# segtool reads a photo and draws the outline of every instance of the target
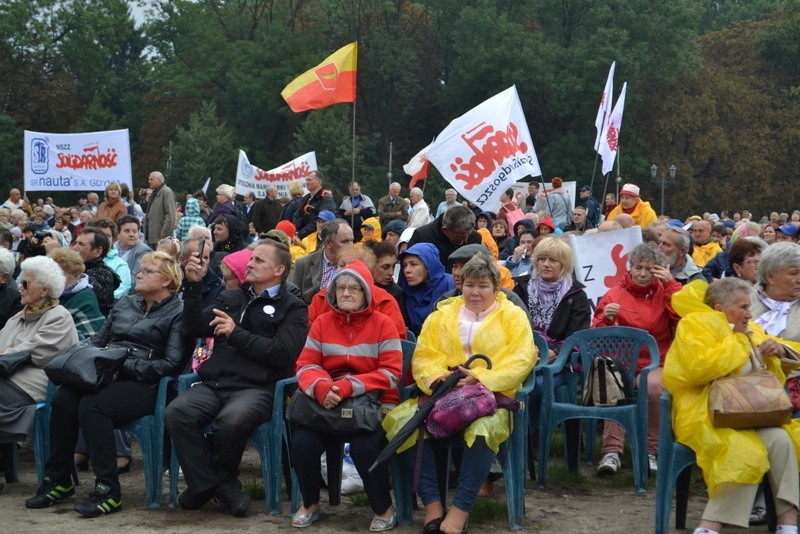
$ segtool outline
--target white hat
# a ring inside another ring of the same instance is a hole
[[[628,183],[624,185],[620,191],[619,195],[628,195],[636,197],[640,197],[640,189],[637,185]]]

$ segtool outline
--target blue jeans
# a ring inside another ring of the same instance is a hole
[[[471,447],[464,446],[459,476],[452,505],[466,512],[471,512],[479,490],[489,474],[495,454],[487,445],[483,437],[478,437]],[[436,468],[433,447],[430,439],[425,439],[423,447],[422,464],[420,472],[418,492],[424,505],[440,501],[440,497],[436,474]],[[412,447],[405,456],[413,465],[416,455],[416,447]]]

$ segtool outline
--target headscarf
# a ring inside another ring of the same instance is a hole
[[[399,260],[402,266],[403,258],[409,255],[417,256],[421,259],[427,270],[427,277],[424,282],[414,287],[409,286],[405,278],[404,271],[401,266],[399,284],[403,290],[405,311],[409,329],[416,333],[420,331],[424,321],[433,310],[436,303],[443,294],[456,288],[451,275],[445,272],[445,268],[439,257],[439,252],[436,246],[430,243],[416,243],[400,255]]]
[[[541,333],[545,333],[550,327],[554,313],[560,303],[573,284],[571,278],[561,278],[553,282],[546,282],[539,275],[531,277],[528,286],[528,305],[535,330]]]

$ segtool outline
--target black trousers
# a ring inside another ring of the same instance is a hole
[[[274,386],[236,390],[214,388],[200,382],[180,395],[167,406],[165,417],[166,428],[173,442],[189,491],[195,494],[230,483],[238,483],[239,467],[249,434],[258,426],[270,419],[274,395]],[[205,439],[205,428],[210,425],[212,433],[211,439]]]
[[[320,499],[320,490],[321,454],[331,445],[341,444],[346,441],[350,443],[350,453],[358,472],[362,479],[371,509],[378,515],[385,513],[392,504],[390,492],[391,488],[387,463],[383,463],[370,474],[368,470],[380,453],[387,442],[382,428],[373,433],[362,433],[345,436],[339,436],[318,432],[310,428],[294,425],[291,436],[291,451],[293,466],[297,475],[304,506],[308,507],[318,503]]]
[[[109,384],[97,393],[85,393],[63,386],[59,387],[53,400],[50,424],[51,453],[45,468],[45,474],[60,483],[68,483],[72,472],[73,454],[79,430],[81,428],[96,477],[96,484],[101,483],[111,487],[111,497],[119,499],[121,495],[116,459],[117,455],[114,429],[154,412],[158,394],[158,384],[151,384],[134,381],[117,381]]]

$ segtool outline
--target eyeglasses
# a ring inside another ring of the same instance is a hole
[[[751,260],[744,261],[741,263],[754,267],[756,267],[760,264],[760,260],[756,260],[755,259]]]
[[[351,294],[359,294],[363,292],[363,288],[361,286],[353,285],[338,285],[335,287],[335,291],[343,293],[348,292]]]
[[[160,273],[160,269],[154,269],[142,268],[139,270],[139,274],[141,274],[145,276],[147,276]]]

